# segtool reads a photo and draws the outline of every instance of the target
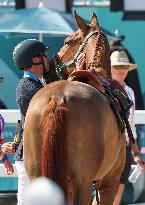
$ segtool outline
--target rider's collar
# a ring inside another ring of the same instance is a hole
[[[28,77],[38,82],[39,80],[38,76],[35,74],[29,71],[24,71],[24,76],[22,77]]]

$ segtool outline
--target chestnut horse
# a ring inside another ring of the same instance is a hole
[[[41,176],[45,176],[55,181],[61,186],[65,193],[68,204],[75,205],[88,205],[91,199],[91,189],[92,183],[96,183],[97,190],[99,194],[100,205],[112,205],[119,185],[119,180],[124,166],[125,158],[125,138],[121,133],[115,116],[105,96],[95,88],[85,83],[76,81],[60,80],[47,85],[38,92],[31,100],[26,116],[24,128],[24,161],[27,172],[31,180]],[[56,54],[57,74],[62,78],[72,72],[75,67],[75,61],[79,53],[85,50],[86,54],[86,69],[94,67],[110,76],[110,71],[109,48],[107,38],[101,31],[98,24],[96,15],[93,14],[91,22],[88,26],[75,12],[76,21],[79,28],[77,31],[66,39],[64,47]]]

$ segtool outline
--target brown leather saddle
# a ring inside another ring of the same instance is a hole
[[[128,120],[129,111],[133,104],[133,103],[129,98],[125,90],[120,84],[120,83],[114,80],[113,80],[102,74],[93,69],[89,69],[91,70],[85,70],[75,71],[70,74],[68,78],[68,80],[72,81],[75,80],[81,82],[86,83],[92,86],[105,96],[107,97],[108,101],[116,116],[117,120],[119,124],[120,129],[122,133],[125,131],[125,127],[127,129],[129,137],[131,143],[133,143],[135,142],[133,136]]]

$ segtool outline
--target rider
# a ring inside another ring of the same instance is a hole
[[[13,59],[16,66],[20,69],[24,71],[24,74],[18,85],[16,89],[16,99],[18,106],[20,110],[21,118],[21,124],[19,120],[17,131],[20,133],[16,133],[15,138],[16,151],[15,154],[15,163],[18,175],[18,201],[17,205],[24,205],[24,191],[26,187],[29,183],[29,179],[26,172],[23,161],[23,131],[25,118],[28,107],[31,100],[34,95],[44,86],[43,83],[43,78],[44,74],[50,70],[49,61],[49,59],[47,53],[47,48],[43,43],[38,40],[34,39],[27,39],[18,44],[14,49],[13,54]]]

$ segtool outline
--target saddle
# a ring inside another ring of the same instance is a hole
[[[73,81],[75,80],[81,82],[86,83],[96,88],[99,92],[104,93],[105,93],[105,90],[101,81],[97,75],[94,75],[94,73],[86,70],[81,70],[79,71],[75,71],[70,74],[68,78],[69,81]]]
[[[68,78],[69,81],[73,81],[75,80],[81,82],[86,83],[92,86],[105,96],[107,97],[108,101],[116,116],[121,132],[122,133],[124,133],[126,127],[128,133],[129,139],[131,143],[135,143],[135,141],[128,121],[129,111],[130,109],[133,105],[133,103],[129,98],[125,90],[120,84],[120,83],[107,77],[101,73],[99,73],[95,70],[93,69],[89,69],[91,70],[85,70],[75,71],[70,74]]]

